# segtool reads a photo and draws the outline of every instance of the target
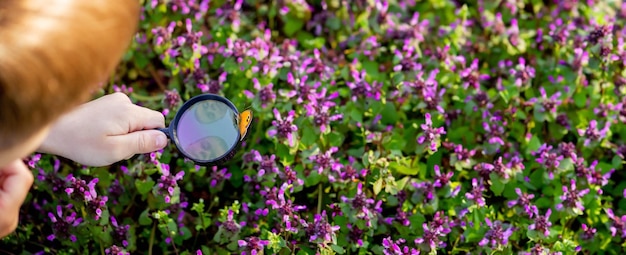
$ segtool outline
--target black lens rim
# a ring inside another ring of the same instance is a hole
[[[178,130],[177,131],[178,124],[183,115],[186,111],[188,109],[196,103],[201,101],[212,100],[218,101],[224,103],[233,110],[237,118],[239,118],[239,112],[233,103],[228,99],[218,95],[209,93],[208,93],[195,96],[184,103],[177,112],[168,129],[169,134],[171,141],[173,141],[179,152],[183,154],[187,158],[197,163],[195,164],[209,166],[221,164],[230,159],[241,143],[241,135],[236,125],[237,140],[227,152],[213,160],[199,160],[195,159],[185,152],[185,150],[181,147],[177,136]]]

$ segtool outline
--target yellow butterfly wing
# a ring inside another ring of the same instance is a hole
[[[241,140],[243,140],[247,133],[249,128],[252,121],[252,110],[248,109],[240,113],[239,118],[240,118],[239,125],[239,129],[241,137],[240,141]]]

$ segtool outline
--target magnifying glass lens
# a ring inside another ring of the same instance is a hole
[[[214,100],[205,100],[196,102],[183,113],[178,122],[176,128],[176,134],[180,148],[194,160],[203,161],[211,161],[220,158],[229,152],[238,141],[238,126],[235,112],[226,104],[220,101]]]

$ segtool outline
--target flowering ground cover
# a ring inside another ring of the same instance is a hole
[[[126,92],[138,104],[164,112],[168,124],[183,101],[202,93],[215,93],[231,99],[239,109],[253,109],[255,118],[245,143],[231,161],[216,167],[198,166],[182,157],[174,146],[107,167],[84,167],[54,156],[34,154],[27,160],[37,179],[23,209],[18,231],[0,242],[3,251],[55,254],[391,254],[623,254],[626,246],[626,173],[622,166],[626,155],[626,72],[625,23],[626,5],[612,1],[529,1],[301,0],[264,1],[254,0],[145,1],[140,30],[119,68],[100,93]]]

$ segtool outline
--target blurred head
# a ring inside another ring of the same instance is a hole
[[[130,43],[138,25],[140,8],[137,0],[0,0],[0,168],[33,152],[44,138],[50,125],[63,114],[87,100],[98,87],[114,70]]]

